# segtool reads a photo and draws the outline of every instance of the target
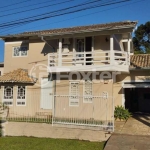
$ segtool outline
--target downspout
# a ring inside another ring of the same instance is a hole
[[[43,41],[52,48],[52,49],[54,53],[55,48],[46,41],[42,35],[41,38],[42,42]]]

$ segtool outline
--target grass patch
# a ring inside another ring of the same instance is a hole
[[[57,139],[43,138],[25,137],[3,137],[5,138],[0,138],[0,150],[103,150],[105,143],[106,142],[93,142],[85,141],[75,140]]]

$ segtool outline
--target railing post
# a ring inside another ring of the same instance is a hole
[[[110,64],[113,65],[114,63],[114,42],[113,35],[111,35],[110,38]]]
[[[54,108],[55,110],[54,104],[55,96],[53,92],[52,101],[52,118],[51,119],[52,125],[53,127],[54,119],[54,114],[55,116],[54,111],[55,111]]]
[[[62,66],[62,38],[60,38],[59,41],[59,45],[58,58],[59,58],[58,61],[58,66]]]
[[[94,54],[93,56],[94,52],[94,36],[92,36],[92,55],[91,53],[92,58],[91,61],[92,59],[92,64],[95,64],[93,62],[94,58]]]
[[[86,54],[84,50],[84,67],[86,64]]]
[[[76,56],[75,43],[75,38],[73,38],[73,60],[75,66],[76,64]]]
[[[50,54],[48,54],[48,65],[47,72],[49,70],[50,64]]]
[[[128,61],[127,59],[128,64],[126,65],[130,65],[130,47],[131,39],[128,39],[128,51],[127,53],[128,57]]]

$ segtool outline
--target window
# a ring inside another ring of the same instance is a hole
[[[11,86],[5,86],[4,88],[4,92],[3,103],[7,105],[13,105],[13,87]]]
[[[84,39],[77,39],[77,44],[76,42],[77,46],[77,51],[80,52],[84,52]]]
[[[92,101],[92,81],[90,80],[85,80],[84,87],[83,93],[84,91],[83,96],[83,101],[86,103],[91,103]]]
[[[76,44],[76,48],[77,52],[84,52],[84,39],[77,39]],[[77,57],[83,57],[85,55],[83,54],[77,54]]]
[[[79,82],[70,82],[70,92],[69,105],[72,106],[78,106],[79,104]]]
[[[13,47],[13,56],[16,57],[23,56],[27,56],[27,47]]]
[[[18,86],[17,95],[17,104],[18,106],[22,106],[26,105],[26,99],[25,101],[26,97],[26,87],[24,86]]]

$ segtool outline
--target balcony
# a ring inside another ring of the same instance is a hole
[[[48,56],[48,60],[49,72],[62,72],[81,71],[114,71],[129,72],[130,56],[128,53],[129,52],[114,50],[109,51],[111,50],[98,51],[94,50],[95,51],[87,52],[78,52],[60,53],[49,53]]]

